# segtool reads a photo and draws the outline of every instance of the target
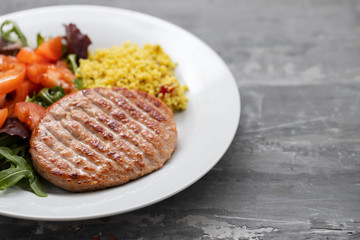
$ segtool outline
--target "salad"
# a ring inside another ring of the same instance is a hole
[[[32,191],[37,195],[43,197],[47,196],[31,163],[31,158],[29,152],[29,140],[32,130],[46,108],[67,94],[74,92],[82,87],[82,79],[77,79],[74,73],[78,66],[79,59],[86,58],[91,41],[87,35],[81,33],[75,24],[64,25],[65,29],[65,36],[59,36],[45,37],[38,32],[36,39],[37,46],[30,47],[26,38],[17,24],[10,20],[6,20],[0,27],[0,147],[0,191],[15,185]]]

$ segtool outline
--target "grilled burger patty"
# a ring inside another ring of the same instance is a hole
[[[111,89],[103,88],[85,89],[69,95],[61,99],[49,107],[33,131],[30,143],[30,150],[34,167],[40,175],[50,182],[64,189],[75,192],[88,191],[119,185],[140,177],[162,167],[165,162],[175,150],[177,134],[173,113],[166,105],[156,98],[144,92],[117,87]]]

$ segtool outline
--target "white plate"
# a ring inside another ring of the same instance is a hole
[[[65,31],[63,25],[71,22],[76,24],[82,32],[88,34],[92,41],[91,49],[119,45],[126,41],[130,41],[141,45],[145,43],[160,44],[163,48],[178,65],[176,75],[181,82],[188,85],[190,90],[187,94],[189,101],[187,110],[175,115],[179,134],[177,150],[163,168],[142,178],[124,185],[105,190],[87,193],[71,193],[63,191],[49,184],[44,184],[49,197],[43,198],[17,188],[13,188],[0,192],[0,214],[18,218],[42,220],[76,220],[102,217],[127,212],[156,203],[175,194],[189,186],[206,174],[220,159],[230,145],[236,131],[240,116],[240,98],[235,81],[231,73],[220,57],[203,42],[188,32],[172,24],[154,17],[131,11],[120,9],[96,6],[72,5],[41,8],[28,10],[9,14],[0,17],[0,23],[8,19],[16,21],[27,37],[30,44],[35,45],[36,34],[40,32],[47,36],[64,35]]]

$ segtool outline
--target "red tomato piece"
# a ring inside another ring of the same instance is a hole
[[[75,75],[67,68],[60,65],[50,64],[38,63],[27,66],[27,76],[29,80],[35,83],[40,84],[45,87],[49,87],[51,88],[56,86],[60,86],[64,88],[65,92],[69,92],[74,86],[73,80],[75,79]]]
[[[34,53],[36,52],[32,49],[27,47],[22,47],[16,56],[19,61],[24,63],[27,64],[39,63],[44,62],[48,62],[48,59],[41,55]]]
[[[167,93],[172,93],[172,91],[176,88],[173,87],[162,85],[160,89],[160,93],[164,94],[165,95]]]
[[[6,94],[2,94],[4,95],[0,95],[0,107],[1,109],[3,105],[4,105],[6,101]]]
[[[6,108],[2,108],[4,109],[0,109],[0,128],[1,128],[5,121],[8,115],[8,109]]]
[[[27,78],[31,81],[35,83],[40,84],[43,77],[43,74],[47,71],[50,64],[44,63],[35,63],[26,67]]]
[[[18,62],[15,57],[0,55],[0,95],[3,95],[8,93],[12,91],[18,87],[23,81],[25,77],[25,73],[26,69],[24,64]]]
[[[21,83],[19,87],[15,89],[15,93],[14,102],[21,102],[25,101],[27,96],[29,92],[29,81],[25,81]]]
[[[59,37],[52,38],[42,43],[35,51],[35,53],[40,55],[52,61],[57,61],[61,58],[62,54],[62,38],[61,36],[57,36]]]
[[[16,89],[6,95],[3,105],[0,107],[4,107],[8,109],[8,117],[14,117],[14,111],[15,105],[17,102],[21,102],[25,101],[27,96],[29,93],[30,85],[33,84],[33,83],[27,80],[26,80],[20,84]]]
[[[24,123],[28,126],[30,130],[33,130],[35,126],[40,119],[45,110],[45,108],[35,103],[31,102],[17,102],[15,106],[15,114],[19,120],[20,121]]]
[[[62,60],[60,60],[56,62],[56,66],[64,67],[64,68],[68,69],[68,66],[66,62]]]

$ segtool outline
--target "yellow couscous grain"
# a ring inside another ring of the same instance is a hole
[[[110,88],[116,86],[140,90],[156,96],[160,99],[175,112],[186,109],[187,98],[184,93],[189,89],[186,85],[181,86],[174,74],[174,70],[177,64],[172,62],[170,58],[162,49],[159,45],[154,45],[146,44],[142,49],[138,45],[128,42],[119,47],[115,46],[105,49],[97,49],[92,53],[90,53],[88,59],[80,59],[80,63],[76,76],[82,79],[84,88],[105,87]]]

